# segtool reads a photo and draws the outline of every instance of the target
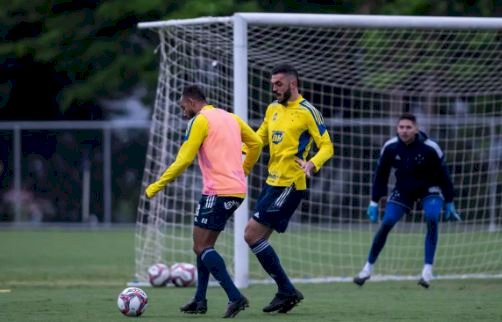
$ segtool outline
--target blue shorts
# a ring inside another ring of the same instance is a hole
[[[220,231],[224,230],[227,221],[232,215],[237,208],[241,205],[243,198],[235,197],[210,195],[203,195],[200,200],[197,210],[194,217],[194,225],[209,230]]]
[[[418,201],[421,202],[427,198],[432,196],[437,197],[444,199],[442,195],[441,190],[437,187],[432,187],[418,194],[414,194],[403,192],[398,189],[394,189],[391,193],[386,202],[392,202],[402,206],[406,209],[406,212],[408,212],[414,208],[414,204]]]
[[[283,187],[276,187],[265,184],[255,206],[255,212],[253,215],[253,219],[260,223],[273,229],[280,233],[285,232],[287,228],[289,221],[302,199],[304,199],[306,195],[306,190],[296,190],[295,186]]]

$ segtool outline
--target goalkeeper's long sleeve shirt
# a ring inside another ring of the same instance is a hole
[[[451,202],[454,197],[454,192],[452,180],[447,166],[445,160],[443,152],[437,143],[427,137],[425,133],[419,132],[414,140],[411,144],[407,145],[403,142],[397,136],[387,141],[382,147],[374,174],[372,193],[371,201],[378,202],[382,197],[387,195],[389,175],[392,168],[395,168],[395,188],[400,194],[404,194],[413,199],[421,198],[433,189],[439,188],[446,202]]]

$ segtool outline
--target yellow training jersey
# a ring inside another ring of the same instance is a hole
[[[316,173],[325,162],[332,157],[334,149],[322,116],[319,111],[300,95],[294,102],[288,102],[287,106],[274,102],[268,106],[263,122],[257,131],[262,140],[264,145],[269,144],[270,157],[268,165],[268,177],[266,183],[272,186],[289,186],[294,183],[298,190],[306,190],[306,177],[304,172],[296,162],[295,158],[306,159],[314,141],[319,151],[309,160],[315,165]]]

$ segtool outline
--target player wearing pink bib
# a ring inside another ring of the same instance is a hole
[[[194,217],[193,237],[194,241],[193,249],[197,256],[198,279],[196,292],[194,298],[179,309],[183,312],[204,314],[207,310],[206,295],[210,272],[227,293],[229,303],[223,318],[233,317],[248,306],[248,301],[239,291],[230,277],[222,257],[214,248],[217,239],[229,218],[240,205],[245,197],[247,190],[245,177],[259,158],[262,147],[262,142],[259,136],[238,116],[208,104],[204,95],[200,88],[196,86],[189,86],[184,89],[180,102],[184,115],[191,119],[187,127],[183,143],[174,162],[168,167],[157,181],[149,185],[145,192],[147,197],[151,198],[184,171],[193,161],[198,153],[198,161],[203,177],[203,189],[198,208]],[[244,142],[247,153],[243,162],[241,151]]]

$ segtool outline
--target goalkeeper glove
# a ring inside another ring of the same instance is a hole
[[[146,188],[145,193],[146,197],[149,199],[153,198],[158,192],[164,188],[164,187],[159,184],[158,182],[155,182],[151,184]]]
[[[371,200],[367,210],[367,215],[369,219],[372,223],[374,223],[378,222],[378,203],[375,202]]]
[[[448,202],[450,203],[446,203],[445,208],[444,216],[445,220],[460,221],[461,221],[460,213],[459,215],[456,210],[453,202]]]

